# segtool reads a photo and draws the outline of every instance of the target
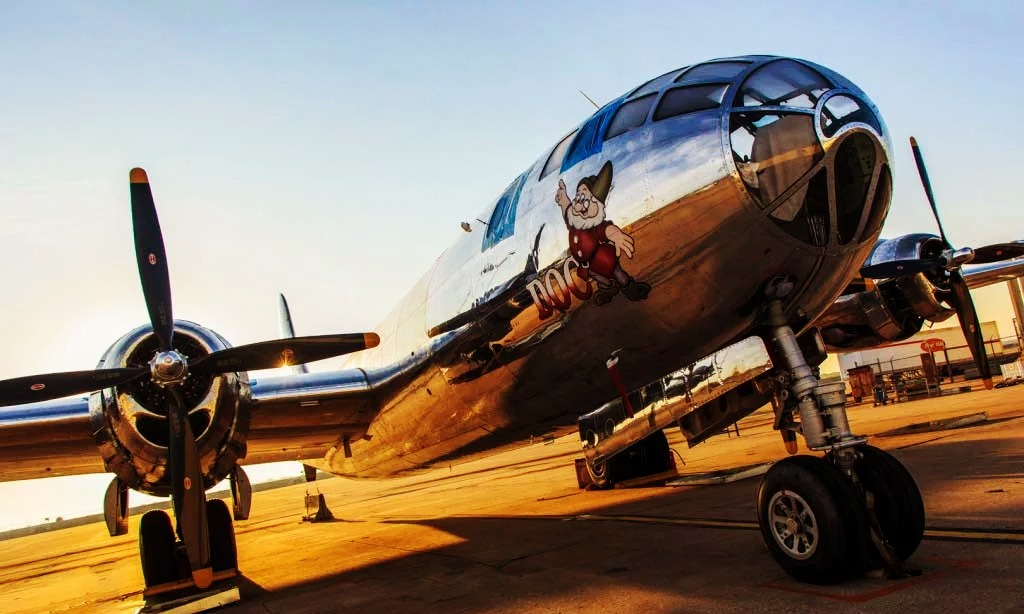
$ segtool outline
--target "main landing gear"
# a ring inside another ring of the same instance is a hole
[[[191,586],[191,572],[187,556],[177,542],[170,516],[164,510],[151,510],[143,515],[140,524],[139,545],[141,561],[147,596]],[[211,564],[214,580],[237,574],[237,553],[231,515],[224,500],[214,499],[206,502],[206,510],[208,523]]]
[[[648,476],[653,476],[676,470],[672,451],[663,431],[656,431],[618,454],[602,462],[592,464],[583,459],[577,460],[577,476],[581,488],[607,489],[616,484]]]
[[[191,566],[185,544],[176,533],[170,515],[162,510],[151,510],[143,515],[140,522],[139,543],[140,557],[146,588],[143,595],[148,598],[193,588],[204,589],[214,582],[238,575],[238,562],[233,520],[247,520],[251,506],[252,488],[242,467],[236,466],[230,474],[233,507],[230,511],[225,500],[215,499],[204,501],[206,537],[209,548],[209,566],[211,575],[198,578]]]
[[[758,491],[757,506],[759,526],[766,545],[777,562],[791,576],[800,581],[820,584],[840,581],[882,566],[891,578],[912,573],[903,565],[921,543],[925,523],[924,508],[919,489],[910,474],[897,459],[850,433],[845,406],[845,394],[841,384],[822,383],[806,361],[805,353],[824,353],[820,344],[799,343],[783,317],[781,302],[770,303],[769,321],[780,368],[773,398],[777,426],[790,453],[795,452],[796,433],[802,433],[810,450],[827,452],[824,457],[792,456],[777,463],[765,474]]]

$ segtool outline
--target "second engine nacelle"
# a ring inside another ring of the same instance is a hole
[[[956,313],[947,303],[949,292],[947,283],[948,273],[939,267],[936,271],[898,278],[882,280],[870,285],[863,291],[842,296],[814,323],[820,330],[824,341],[829,350],[853,350],[905,339],[919,331],[925,321],[940,322]],[[937,236],[926,234],[911,234],[878,242],[865,264],[872,265],[893,261],[935,257],[942,252],[943,243]]]
[[[93,393],[89,400],[91,428],[106,468],[132,489],[157,496],[168,496],[171,491],[169,477],[166,473],[169,433],[165,407],[168,399],[168,391],[152,383],[148,377],[142,377],[125,385]],[[245,457],[249,417],[244,404],[251,394],[246,374],[227,373],[215,376],[190,376],[179,388],[188,409],[188,420],[197,442],[205,490],[224,479],[239,460]],[[128,333],[110,347],[98,364],[98,368],[136,367],[146,365],[158,349],[158,342],[149,325],[143,325]],[[177,350],[192,360],[231,346],[213,331],[188,321],[176,320],[174,324],[174,345]]]

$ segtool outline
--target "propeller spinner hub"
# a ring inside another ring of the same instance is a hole
[[[971,262],[975,256],[974,250],[968,247],[950,250],[950,252],[947,257],[948,264],[946,269],[951,270],[958,269],[964,264]]]
[[[181,383],[188,377],[188,366],[186,357],[174,350],[157,353],[149,363],[153,382],[160,386],[164,386]]]

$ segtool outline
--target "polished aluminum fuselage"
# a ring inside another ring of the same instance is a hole
[[[332,448],[326,459],[331,472],[352,476],[384,476],[551,432],[617,395],[605,362],[614,351],[626,388],[642,385],[745,336],[759,333],[760,308],[766,285],[786,275],[796,284],[785,302],[787,314],[798,329],[806,327],[834,301],[873,247],[879,228],[871,227],[855,240],[841,245],[833,233],[826,245],[811,245],[784,231],[756,202],[740,175],[730,142],[732,102],[745,77],[772,58],[760,56],[732,82],[721,106],[642,126],[603,143],[600,152],[540,179],[549,151],[527,170],[511,236],[484,250],[485,225],[476,224],[450,247],[379,327],[381,346],[351,357],[345,366],[364,370],[380,409],[363,437]],[[652,288],[646,300],[629,301],[621,293],[602,306],[593,301],[593,289],[573,277],[566,222],[554,198],[561,179],[571,192],[581,178],[596,175],[606,160],[614,163],[614,180],[606,199],[607,217],[635,239],[635,257],[620,257],[623,270]],[[818,135],[826,152],[850,130],[871,134],[883,160],[890,160],[888,136],[858,123],[829,138]],[[833,71],[809,64],[841,89],[870,104],[863,92]],[[536,298],[538,290],[552,292],[562,308],[545,309],[525,297]],[[568,275],[577,292],[557,286]],[[489,220],[490,207],[479,218]]]

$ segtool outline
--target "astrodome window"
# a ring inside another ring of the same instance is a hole
[[[630,97],[635,97],[657,92],[664,86],[672,82],[681,69],[676,69],[653,79],[649,81],[630,93]]]
[[[712,84],[710,85],[682,86],[668,90],[662,98],[654,114],[653,121],[659,121],[680,115],[719,107],[728,88],[728,84]]]
[[[676,79],[676,82],[681,83],[689,82],[699,80],[730,80],[749,66],[750,62],[709,62],[711,63],[700,64],[693,67],[686,71]]]
[[[835,135],[841,127],[856,122],[869,124],[881,135],[882,131],[876,115],[861,102],[850,96],[838,94],[829,98],[823,106],[820,120],[822,132],[825,137],[829,138]]]
[[[549,175],[560,167],[570,144],[577,131],[573,131],[558,143],[549,156],[540,174],[539,180]]]
[[[643,125],[655,100],[655,95],[651,94],[644,97],[633,100],[621,106],[613,117],[603,139],[607,140],[626,133]]]
[[[824,77],[808,67],[792,60],[785,59],[771,62],[758,69],[744,82],[737,99],[740,106],[790,106],[804,108],[814,108],[818,100],[824,92],[828,91],[832,86]]]

